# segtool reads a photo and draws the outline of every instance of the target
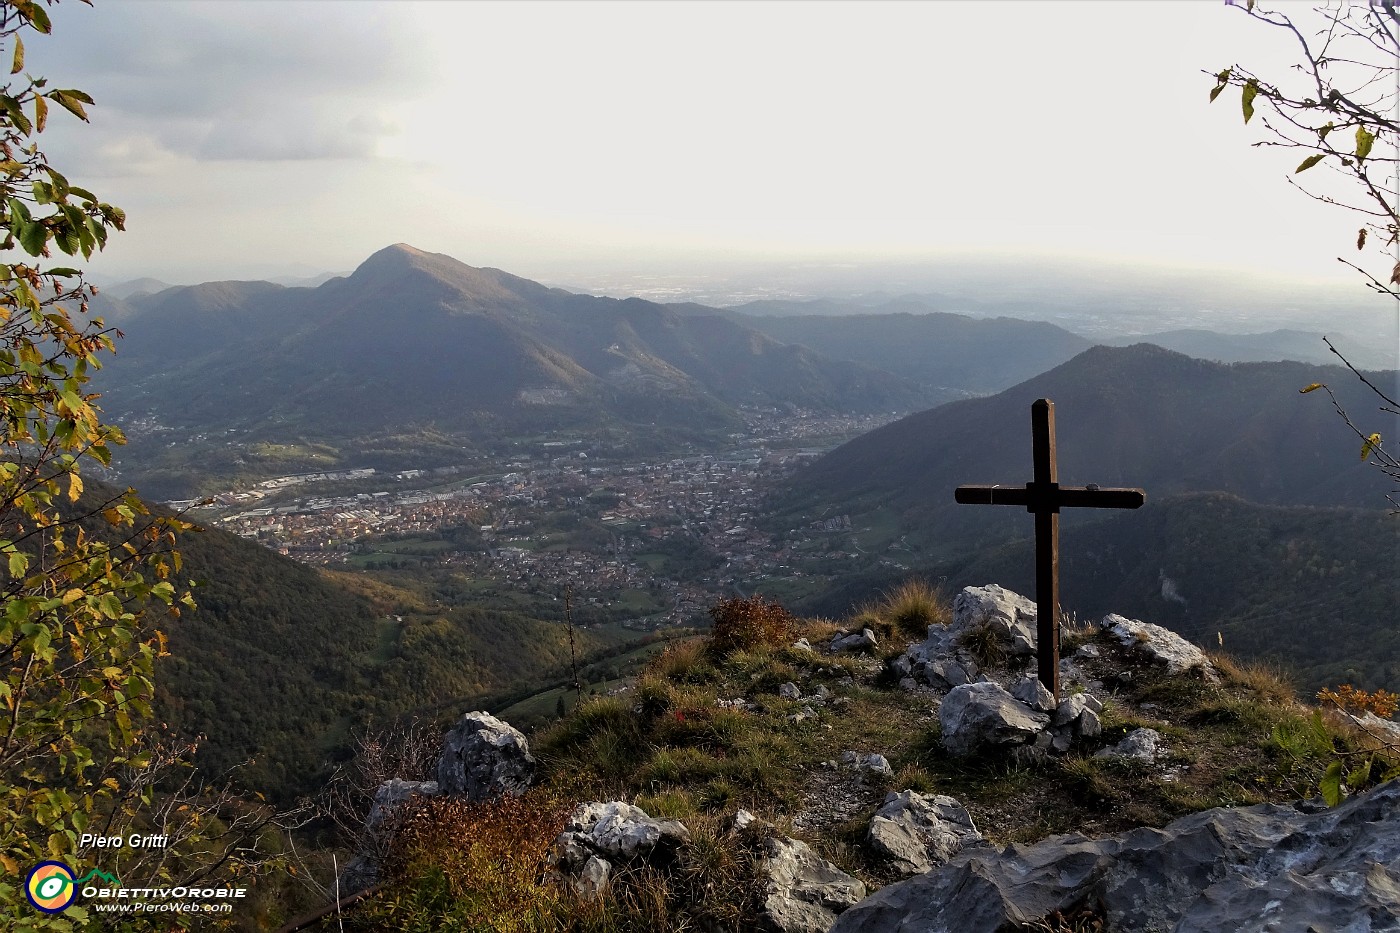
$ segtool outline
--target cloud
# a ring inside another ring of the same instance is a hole
[[[78,6],[55,16],[54,39],[34,43],[30,58],[34,74],[53,74],[57,85],[91,88],[98,103],[93,119],[105,132],[96,153],[144,153],[139,164],[112,164],[99,168],[97,174],[144,174],[171,157],[202,161],[264,161],[373,158],[383,140],[401,131],[393,113],[411,89],[426,84],[418,57],[407,53],[418,27],[415,8],[396,5],[337,4],[331,16],[322,4],[219,4],[126,0],[89,9]]]

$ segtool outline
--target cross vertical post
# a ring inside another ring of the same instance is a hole
[[[1059,603],[1059,512],[1054,404],[1049,399],[1041,399],[1032,404],[1033,466],[1034,488],[1028,508],[1035,516],[1036,548],[1036,582],[1038,659],[1038,678],[1058,702],[1059,696]]]
[[[995,485],[962,485],[955,489],[955,500],[960,503],[976,504],[1021,505],[1035,515],[1036,550],[1037,654],[1037,675],[1041,683],[1059,700],[1059,514],[1061,507],[1125,508],[1136,509],[1145,503],[1145,492],[1137,488],[1102,488],[1096,485],[1081,487],[1062,487],[1058,484],[1054,405],[1049,399],[1039,399],[1032,404],[1033,480],[1022,487]]]

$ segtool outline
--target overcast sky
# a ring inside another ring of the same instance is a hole
[[[1216,0],[1104,2],[686,2],[550,3],[180,0],[98,0],[92,9],[70,0],[54,13],[55,36],[29,41],[29,71],[89,92],[97,101],[90,126],[56,113],[44,138],[56,166],[129,212],[129,228],[93,266],[98,281],[149,275],[175,282],[349,269],[379,247],[398,241],[548,281],[595,262],[616,269],[645,259],[690,266],[719,255],[850,260],[973,252],[1020,257],[1063,254],[1108,263],[1209,264],[1245,275],[1297,276],[1356,285],[1336,261],[1358,226],[1351,215],[1312,203],[1285,183],[1297,155],[1248,147],[1258,130],[1242,126],[1237,93],[1208,106],[1211,72],[1237,61],[1262,74],[1280,73],[1297,58],[1283,36]]]

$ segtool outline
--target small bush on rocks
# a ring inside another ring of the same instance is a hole
[[[797,619],[780,605],[767,602],[761,595],[748,598],[734,598],[723,600],[709,611],[713,622],[708,643],[711,654],[723,657],[737,650],[752,650],[761,646],[782,646],[790,643],[797,638]]]

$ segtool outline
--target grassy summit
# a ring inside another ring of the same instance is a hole
[[[939,690],[899,683],[889,664],[931,625],[948,624],[949,606],[940,596],[914,584],[845,622],[846,629],[872,628],[880,647],[859,654],[826,650],[838,626],[827,620],[797,620],[775,605],[734,599],[715,608],[716,626],[709,635],[669,647],[623,693],[592,699],[534,738],[545,776],[525,797],[488,805],[432,800],[407,820],[389,861],[387,886],[345,918],[347,928],[530,930],[757,929],[764,879],[754,835],[734,830],[735,813],[745,808],[771,824],[771,832],[807,841],[818,853],[875,889],[897,877],[865,839],[871,816],[889,791],[914,790],[954,796],[966,806],[980,831],[997,846],[1073,831],[1095,836],[1142,825],[1159,826],[1201,809],[1312,797],[1337,756],[1345,756],[1358,788],[1377,783],[1400,765],[1394,748],[1380,750],[1338,713],[1303,705],[1277,673],[1213,657],[1222,683],[1162,672],[1096,628],[1077,630],[1063,645],[1066,656],[1089,644],[1097,651],[1079,653],[1067,693],[1090,681],[1104,704],[1102,735],[1081,741],[1065,755],[1035,756],[999,752],[954,759],[940,744]],[[600,898],[586,899],[548,879],[545,858],[550,845],[578,801],[630,801],[652,816],[682,820],[693,838],[668,864],[629,867],[616,874]],[[1093,756],[1140,726],[1160,731],[1167,752],[1155,763]],[[990,640],[967,644],[995,680],[1009,675]],[[874,754],[885,756],[889,770],[866,767]],[[793,646],[802,637],[815,649]]]

